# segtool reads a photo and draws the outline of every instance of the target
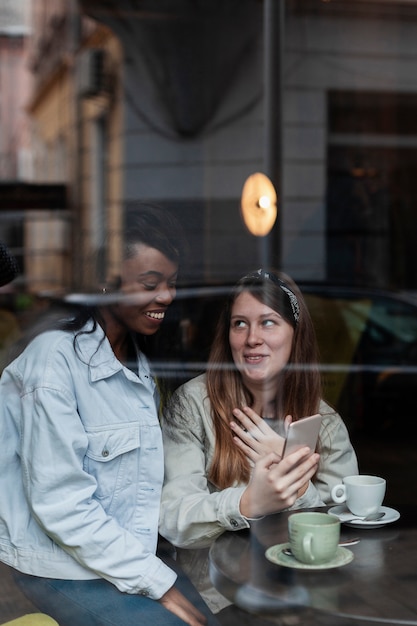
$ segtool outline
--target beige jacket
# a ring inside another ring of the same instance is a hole
[[[226,530],[233,531],[250,527],[250,522],[240,514],[239,502],[246,485],[236,485],[220,491],[206,479],[214,452],[215,441],[204,374],[180,386],[173,396],[162,423],[164,439],[165,467],[165,481],[162,493],[160,533],[177,547],[177,558],[214,613],[230,603],[213,589],[208,576],[208,550],[212,542]],[[305,493],[291,508],[295,509],[320,506],[331,502],[330,494],[332,486],[340,482],[343,477],[358,473],[357,460],[345,425],[340,416],[323,401],[319,407],[323,418],[319,438],[318,451],[321,456],[317,474]]]

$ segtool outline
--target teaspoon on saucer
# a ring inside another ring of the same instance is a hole
[[[340,520],[344,523],[346,523],[358,521],[362,521],[367,522],[380,520],[381,518],[385,516],[385,512],[384,511],[380,511],[366,516],[365,517],[355,516],[351,518]]]
[[[361,540],[357,537],[349,539],[343,540],[339,542],[338,546],[341,547],[352,545],[353,545],[359,542]],[[288,556],[294,556],[292,551],[290,547],[282,549],[282,553]]]

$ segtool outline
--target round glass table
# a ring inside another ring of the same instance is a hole
[[[357,537],[359,542],[346,548],[353,552],[353,560],[328,569],[300,569],[296,566],[278,564],[267,559],[264,552],[271,546],[288,542],[287,521],[291,511],[265,517],[252,523],[250,530],[231,532],[226,532],[215,541],[210,550],[210,576],[213,583],[220,592],[240,607],[254,613],[273,614],[282,609],[308,607],[326,614],[367,623],[417,625],[417,517],[417,510],[401,512],[401,519],[375,527],[371,525],[354,527],[345,524],[341,525],[341,539]],[[327,507],[316,510],[326,511]]]

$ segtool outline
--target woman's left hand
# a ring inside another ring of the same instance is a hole
[[[255,411],[248,407],[241,409],[234,409],[233,414],[239,422],[239,424],[233,421],[229,424],[234,436],[233,438],[235,443],[246,455],[251,461],[255,463],[260,459],[273,452],[282,457],[285,438],[276,433]],[[285,421],[286,428],[291,421],[291,417],[287,416]]]

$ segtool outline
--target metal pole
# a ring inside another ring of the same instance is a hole
[[[282,95],[283,90],[282,65],[284,45],[285,0],[264,0],[264,151],[264,163],[265,173],[271,180],[276,190],[278,199],[278,212],[275,224],[270,234],[261,241],[262,251],[261,250],[262,264],[272,265],[280,270],[282,262],[282,199],[283,195],[282,172]]]

